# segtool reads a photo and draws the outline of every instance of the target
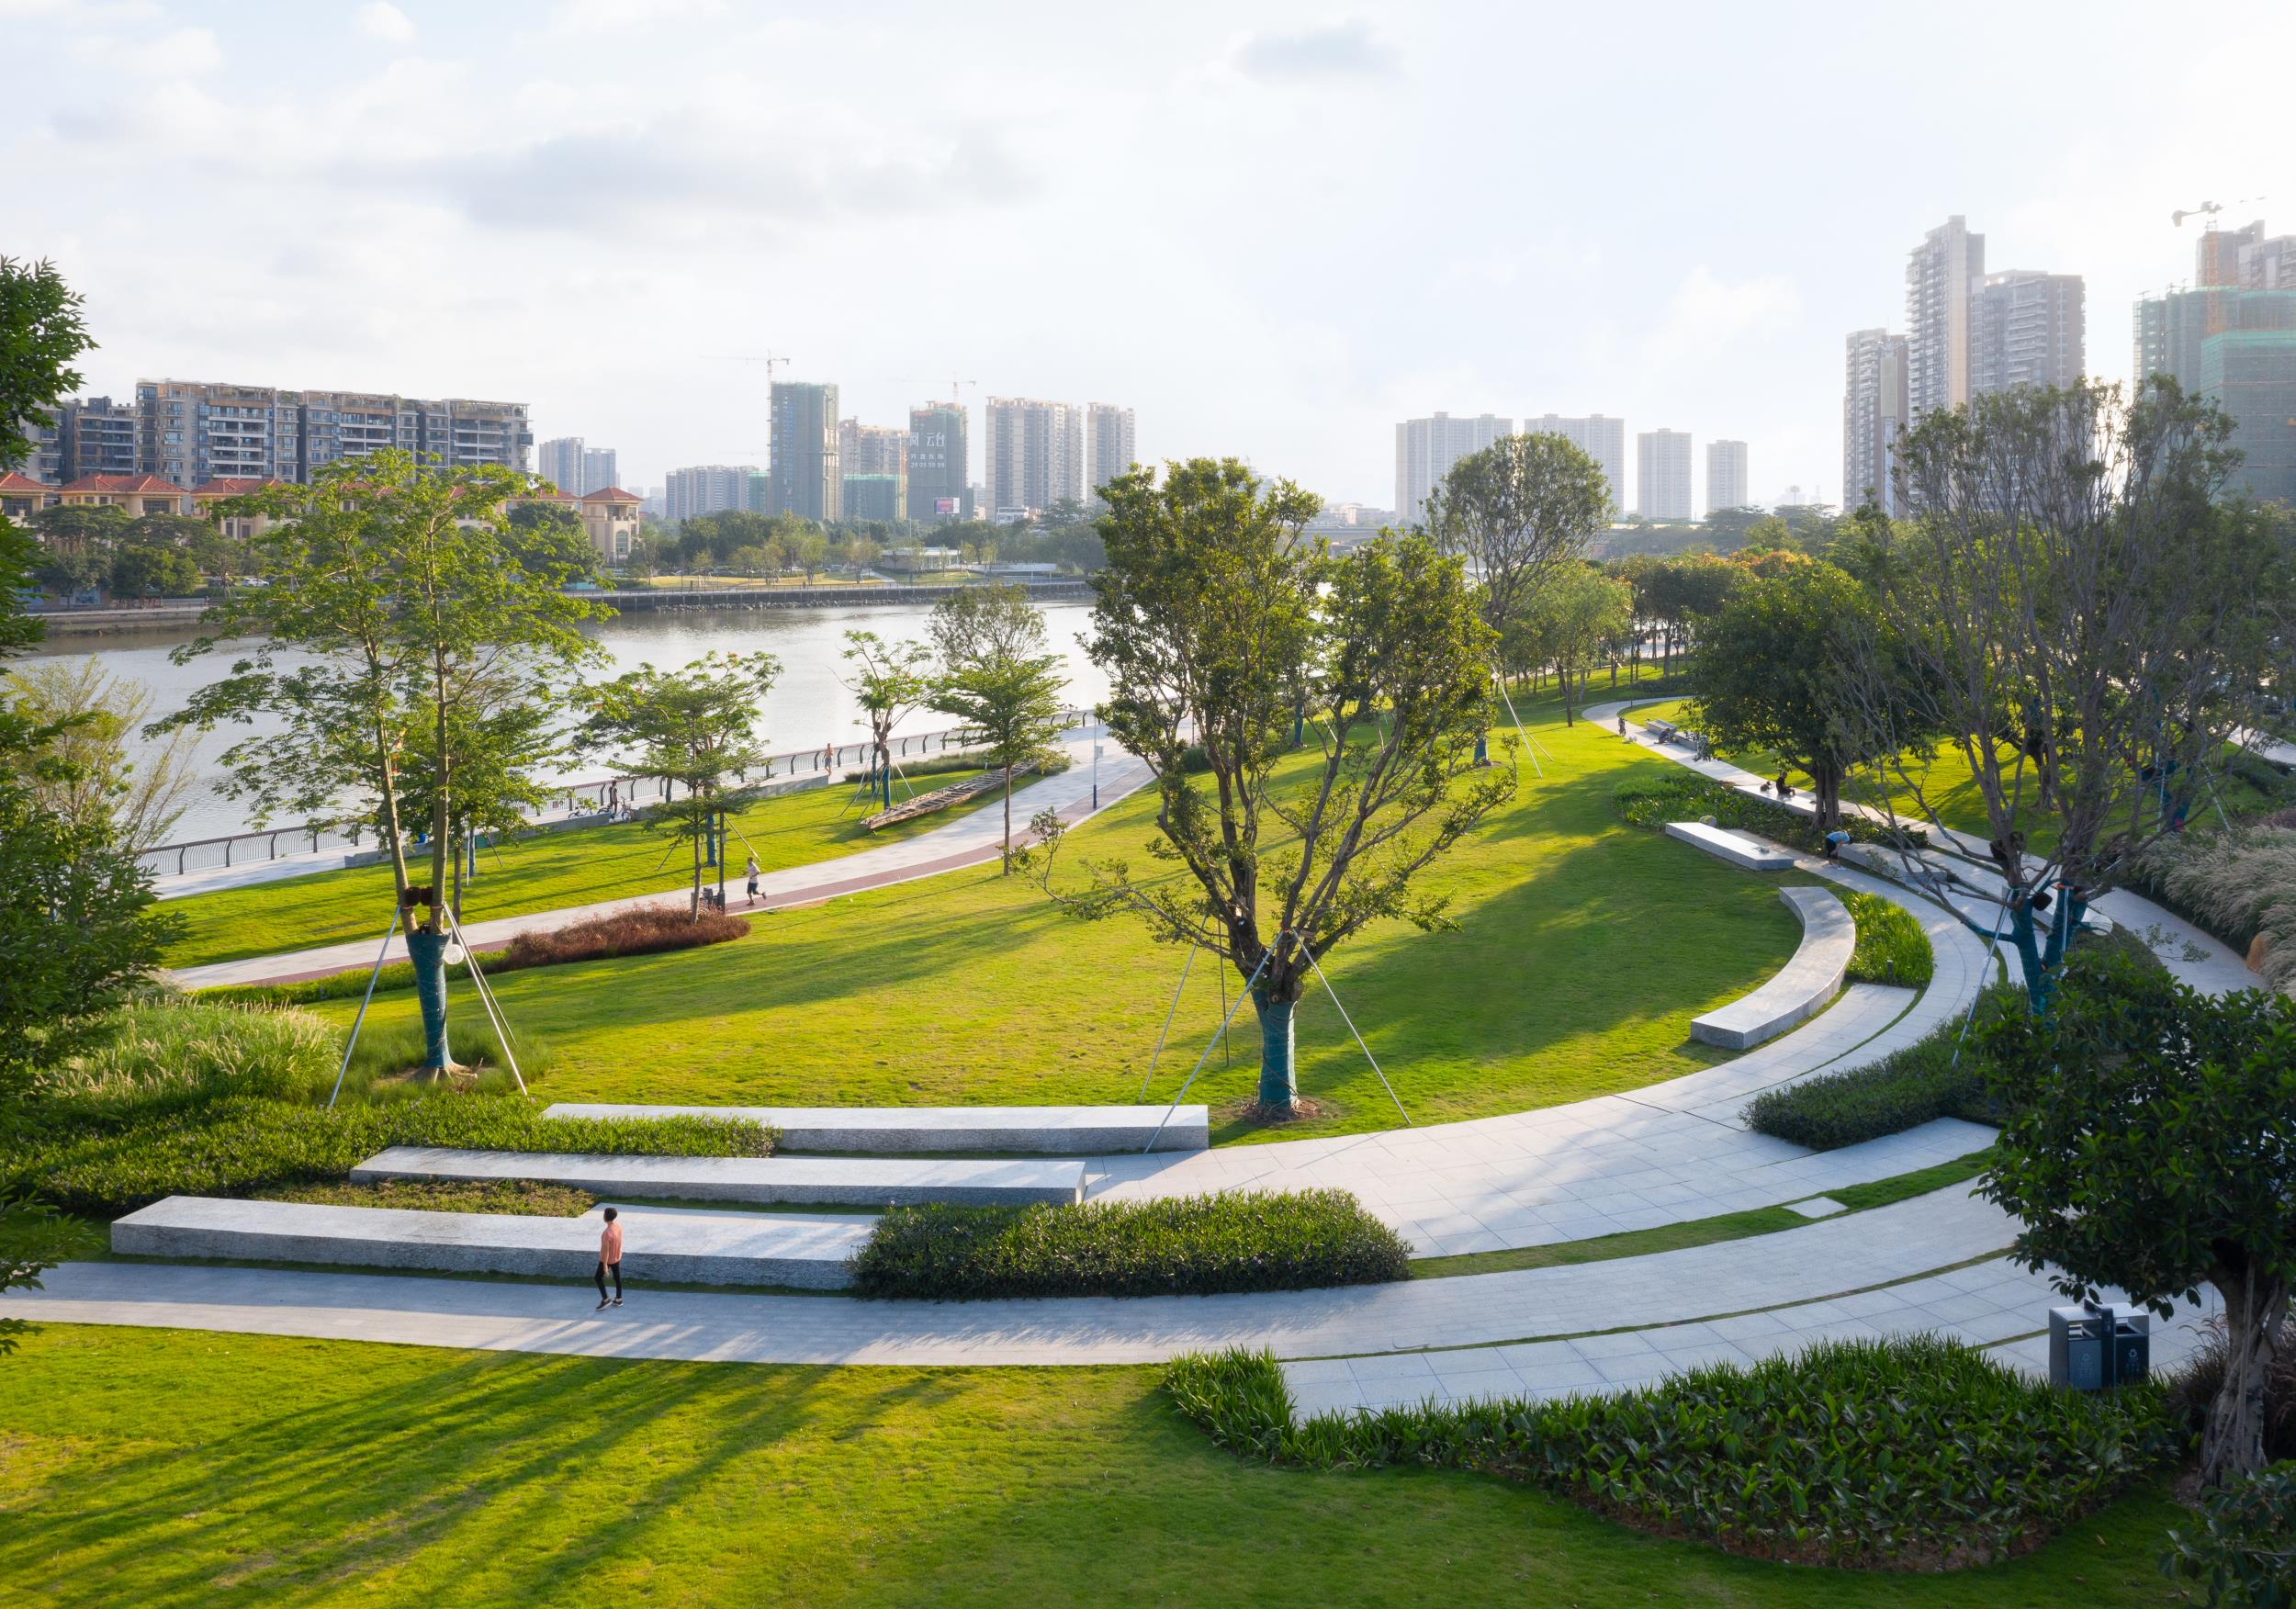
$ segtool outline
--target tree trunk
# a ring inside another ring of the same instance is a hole
[[[2289,1311],[2290,1292],[2286,1286],[2258,1279],[2252,1265],[2242,1273],[2220,1266],[2210,1276],[2224,1301],[2226,1326],[2226,1364],[2223,1382],[2210,1412],[2200,1448],[2200,1481],[2204,1488],[2221,1487],[2235,1477],[2252,1474],[2266,1468],[2267,1382],[2276,1362],[2278,1333]]]
[[[1277,992],[1265,985],[1255,985],[1251,995],[1259,1021],[1262,1038],[1261,1066],[1258,1091],[1258,1105],[1270,1111],[1289,1111],[1296,1099],[1294,1019],[1296,1007],[1293,999],[1277,997]]]
[[[425,1073],[437,1080],[458,1069],[452,1059],[447,1029],[447,991],[444,958],[447,939],[444,902],[447,897],[451,775],[444,669],[441,666],[434,676],[437,785],[432,811],[432,861],[430,917],[423,931],[437,941],[428,962],[418,958],[413,943],[414,930],[409,929],[410,959],[417,961],[418,997],[425,1030],[426,1055]]]
[[[692,885],[690,902],[690,919],[698,923],[701,908],[701,896],[703,864],[700,835],[697,831],[691,838],[692,861]]]
[[[414,970],[417,996],[425,1039],[424,1072],[436,1079],[455,1068],[447,1036],[446,980],[444,956],[448,942],[447,936],[426,928],[411,928],[406,936],[409,957]]]

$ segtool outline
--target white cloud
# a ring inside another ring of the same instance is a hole
[[[1374,35],[1368,24],[1360,17],[1345,17],[1288,32],[1244,35],[1231,49],[1226,62],[1237,73],[1266,82],[1299,82],[1322,79],[1390,76],[1399,66],[1395,51]]]
[[[225,57],[214,33],[207,28],[193,27],[174,29],[153,39],[126,39],[101,33],[79,35],[67,40],[67,51],[80,62],[109,73],[145,78],[179,78],[211,72],[222,66]]]
[[[1749,336],[1782,328],[1791,323],[1800,311],[1800,297],[1793,282],[1774,275],[1732,283],[1718,280],[1708,267],[1700,264],[1677,288],[1661,321],[1644,340],[1645,354],[1651,363],[1672,365],[1716,354]]]
[[[357,26],[361,33],[370,38],[392,43],[410,43],[415,36],[415,26],[404,11],[388,0],[368,0],[357,13]]]
[[[722,0],[562,0],[552,19],[552,28],[568,32],[599,32],[655,26],[697,17],[714,17],[724,10]]]

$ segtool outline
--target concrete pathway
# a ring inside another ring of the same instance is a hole
[[[1157,1362],[1191,1349],[1264,1345],[1285,1358],[1335,1356],[1428,1347],[1491,1345],[1716,1319],[1913,1280],[2003,1252],[2016,1228],[2001,1210],[1964,1191],[1948,1191],[1785,1232],[1649,1256],[1561,1267],[1332,1289],[1210,1297],[1007,1300],[962,1303],[863,1301],[847,1298],[636,1291],[623,1309],[597,1315],[588,1287],[172,1265],[68,1264],[44,1274],[44,1290],[0,1293],[0,1315],[45,1322],[138,1325],[568,1355],[814,1364],[1063,1365]],[[630,1257],[625,1276],[642,1279],[643,1265]]]
[[[929,832],[830,860],[765,873],[760,882],[763,906],[777,907],[808,904],[985,863],[999,857],[1003,839],[1003,805],[998,799]],[[1036,813],[1052,808],[1073,825],[1103,811],[1152,780],[1146,763],[1122,752],[1104,753],[1099,768],[1097,810],[1095,805],[1091,736],[1064,739],[1070,769],[1015,791],[1011,813],[1017,842]],[[373,966],[379,940],[361,940],[287,952],[183,968],[168,975],[186,988],[293,981]],[[481,950],[499,949],[521,933],[552,931],[596,917],[658,906],[683,906],[690,895],[681,888],[465,925],[468,941]],[[393,939],[388,955],[393,961],[405,959],[403,939]],[[729,887],[729,908],[739,914],[739,887],[737,882]]]

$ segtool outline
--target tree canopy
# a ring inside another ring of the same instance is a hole
[[[1019,586],[972,588],[943,600],[934,610],[929,629],[942,666],[928,692],[932,706],[963,722],[968,741],[980,743],[988,764],[1003,772],[1003,868],[1007,874],[1012,868],[1011,798],[1015,769],[1041,754],[1062,729],[1065,676],[1060,657],[1048,651],[1044,619]]]
[[[22,467],[35,447],[27,427],[39,415],[56,407],[83,383],[74,361],[96,345],[87,332],[82,314],[83,300],[50,262],[22,262],[0,254],[0,475]]]

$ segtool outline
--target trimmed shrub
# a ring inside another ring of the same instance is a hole
[[[1963,1031],[1958,1018],[1869,1066],[1811,1077],[1757,1096],[1744,1116],[1750,1129],[1817,1150],[1829,1150],[1895,1133],[1942,1117],[1958,1117],[1973,1122],[1998,1123],[2000,1115],[1986,1094],[1983,1056],[1975,1026],[1955,1063],[1954,1048]],[[1986,992],[1978,1008],[1978,1027],[2006,1013],[2023,1013],[2022,989],[1998,985]]]
[[[1845,974],[1846,981],[1926,987],[1934,973],[1934,953],[1930,940],[1912,913],[1885,897],[1861,891],[1837,891],[1856,923],[1856,949]]]
[[[1070,1207],[972,1208],[929,1206],[892,1210],[854,1260],[855,1289],[865,1296],[951,1300],[1031,1296],[1211,1294],[1398,1281],[1408,1277],[1408,1247],[1345,1190],[1290,1193],[1230,1193],[1134,1202],[1099,1202]]]
[[[1722,828],[1750,831],[1806,853],[1821,853],[1824,843],[1813,818],[1796,813],[1783,803],[1760,797],[1689,771],[1677,771],[1671,775],[1619,788],[1615,796],[1620,814],[1630,825],[1660,831],[1670,822],[1701,820],[1710,816]],[[1854,842],[1927,844],[1926,831],[1908,825],[1894,829],[1854,812],[1844,815],[1842,824]]]
[[[2181,1530],[2169,1533],[2169,1551],[2161,1561],[2163,1574],[2206,1581],[2209,1604],[2251,1609],[2283,1609],[2296,1603],[2296,1462],[2279,1462],[2247,1479],[2206,1494],[2200,1531],[2189,1536]]]
[[[39,1089],[44,1096],[104,1099],[219,1098],[237,1094],[297,1099],[325,1086],[340,1064],[343,1031],[321,1018],[299,1010],[267,1010],[186,999],[130,1006],[116,1013],[110,1037],[44,1077]]]
[[[530,967],[682,950],[741,939],[751,931],[748,917],[705,910],[696,921],[682,908],[652,906],[607,915],[556,930],[523,933],[514,937],[501,954],[485,966],[489,973]]]
[[[18,1130],[0,1150],[0,1193],[19,1192],[79,1214],[116,1216],[172,1194],[239,1197],[266,1188],[343,1179],[352,1167],[378,1151],[395,1145],[650,1155],[763,1156],[771,1153],[778,1134],[752,1121],[682,1116],[650,1119],[543,1119],[541,1106],[516,1097],[443,1093],[379,1105],[322,1106],[240,1096],[186,1108],[110,1108],[93,1102],[51,1102],[34,1113],[17,1113]]]
[[[463,1181],[385,1180],[373,1183],[343,1182],[315,1182],[269,1187],[253,1193],[256,1199],[325,1205],[530,1216],[579,1217],[597,1204],[595,1196],[572,1187],[523,1180]]]
[[[1169,1366],[1165,1381],[1177,1406],[1221,1445],[1249,1457],[1323,1470],[1428,1465],[1494,1473],[1546,1486],[1628,1522],[1763,1558],[1833,1565],[1932,1568],[1983,1564],[2035,1541],[2103,1502],[2132,1476],[2181,1453],[2189,1441],[2157,1387],[2138,1385],[2103,1395],[2061,1392],[2028,1380],[1958,1342],[1928,1336],[1830,1343],[1750,1366],[1712,1366],[1611,1396],[1327,1413],[1297,1424],[1279,1367],[1268,1353],[1184,1356]]]

